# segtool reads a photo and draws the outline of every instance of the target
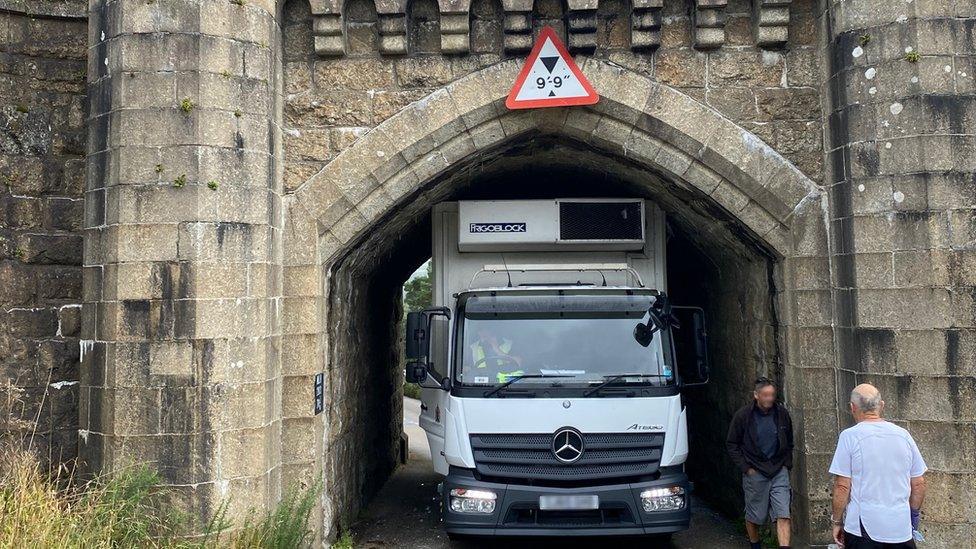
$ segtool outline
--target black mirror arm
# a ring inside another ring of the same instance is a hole
[[[423,313],[428,319],[433,316],[444,316],[449,320],[451,317],[451,311],[449,307],[442,306],[440,307],[433,307],[427,308],[422,311]]]

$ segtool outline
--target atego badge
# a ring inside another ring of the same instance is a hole
[[[506,106],[510,109],[521,109],[589,105],[597,103],[600,98],[582,73],[553,29],[547,26],[542,29],[506,101]]]

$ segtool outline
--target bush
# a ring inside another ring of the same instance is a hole
[[[186,537],[193,530],[186,516],[178,512],[170,494],[160,483],[159,477],[145,466],[135,467],[80,483],[64,468],[51,475],[43,473],[33,456],[21,451],[7,450],[0,457],[0,547],[91,548],[114,547],[167,548],[256,548],[283,549],[309,546],[312,534],[306,525],[320,485],[315,485],[303,491],[292,490],[270,514],[258,520],[247,520],[237,530],[227,533],[229,525],[224,516],[225,504],[209,524],[204,536],[193,539]]]
[[[421,390],[419,386],[415,384],[409,383],[404,383],[403,388],[403,392],[404,396],[418,400],[420,399],[421,395]]]

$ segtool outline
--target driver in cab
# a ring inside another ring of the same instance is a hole
[[[476,382],[481,381],[487,383],[493,374],[498,383],[503,383],[516,376],[520,376],[525,373],[521,369],[522,357],[512,354],[513,343],[510,339],[503,337],[498,337],[491,328],[481,327],[477,330],[478,339],[469,346],[476,374]]]

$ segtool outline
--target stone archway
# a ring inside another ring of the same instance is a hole
[[[322,470],[327,478],[339,476],[342,458],[324,459],[326,453],[342,454],[349,426],[339,419],[310,415],[305,404],[313,374],[327,371],[332,356],[329,324],[344,322],[329,310],[348,295],[334,296],[336,284],[337,265],[398,211],[421,212],[431,184],[471,158],[535,135],[556,136],[585,145],[657,174],[698,197],[734,221],[736,227],[774,257],[777,342],[788,382],[787,391],[802,431],[804,410],[829,409],[828,419],[837,417],[832,368],[808,369],[792,356],[805,348],[804,328],[830,329],[829,291],[814,274],[828,271],[823,197],[818,187],[768,145],[709,108],[673,89],[608,62],[588,58],[581,67],[601,94],[601,103],[589,108],[510,112],[502,104],[519,67],[517,61],[506,61],[464,77],[410,105],[362,137],[286,199],[283,238],[284,275],[282,317],[283,448],[303,448],[299,455],[283,457],[284,466],[313,475]],[[345,486],[323,496],[323,522],[327,531],[339,517],[361,503],[355,487]],[[797,470],[799,515],[810,518],[806,502],[820,497],[821,481],[807,479],[807,459],[801,459]],[[830,375],[819,393],[799,388]],[[798,441],[798,451],[804,455],[803,441]]]

